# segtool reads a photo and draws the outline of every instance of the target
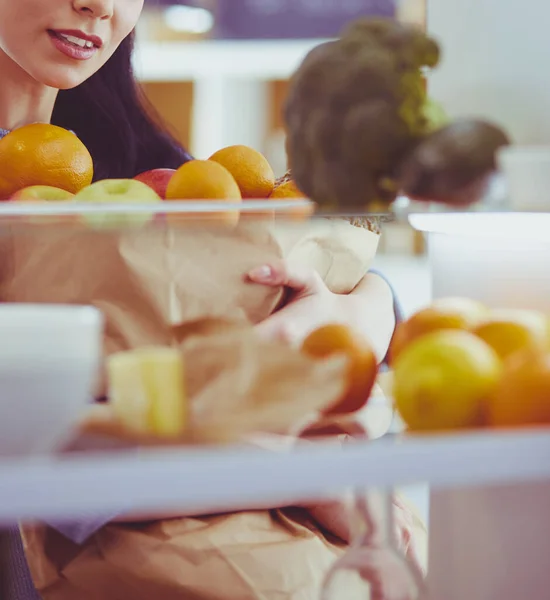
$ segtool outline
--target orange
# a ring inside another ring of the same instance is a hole
[[[435,431],[474,427],[485,423],[488,400],[497,388],[502,372],[502,362],[492,348],[470,332],[457,330],[441,330],[420,337],[405,348],[396,359],[393,368],[393,395],[398,411],[411,431]]]
[[[550,352],[534,348],[527,348],[512,355],[505,363],[505,368],[499,385],[495,393],[489,400],[488,420],[490,425],[507,427],[529,425],[550,424]]]
[[[307,198],[298,188],[293,180],[287,180],[276,187],[270,197],[271,200],[278,200],[289,201],[294,199],[299,200],[306,200]],[[293,220],[299,220],[306,219],[314,213],[314,204],[312,203],[305,206],[297,206],[296,208],[292,208],[276,211],[276,215],[285,218]]]
[[[24,126],[13,131],[0,140],[0,198],[7,199],[19,190],[36,185],[60,188],[74,194],[91,183],[93,176],[93,162],[90,153],[75,134],[57,126],[46,124],[33,124]]]
[[[543,314],[535,311],[519,310],[502,310],[491,313],[489,317],[473,329],[474,333],[492,347],[503,360],[515,352],[528,347],[538,347],[546,349],[550,349],[549,323],[547,317]]]
[[[367,402],[377,378],[378,368],[377,360],[374,352],[368,341],[356,335],[349,327],[339,324],[330,324],[319,328],[311,333],[303,342],[302,351],[313,358],[326,358],[339,354],[345,354],[350,360],[348,375],[348,387],[344,396],[326,411],[329,414],[343,414],[355,412],[362,408]]]
[[[447,298],[434,301],[432,305],[419,311],[397,327],[391,343],[389,357],[392,365],[404,348],[418,338],[432,332],[445,329],[469,330],[476,326],[488,313],[488,309],[478,302],[467,298]]]
[[[269,197],[273,190],[275,185],[275,175],[272,168],[266,158],[260,153],[252,148],[242,145],[234,145],[222,149],[213,154],[209,160],[222,165],[233,175],[239,187],[243,199],[263,199]]]
[[[293,180],[287,180],[276,187],[273,191],[270,196],[271,199],[303,199],[307,197],[302,192],[298,188],[296,184]]]
[[[207,200],[232,203],[240,202],[242,198],[240,190],[234,178],[226,168],[214,161],[194,160],[186,163],[177,170],[169,181],[166,192],[166,201]],[[196,213],[190,216],[194,218],[212,220],[235,226],[239,219],[239,211],[229,210],[227,211]],[[174,220],[177,220],[178,216],[174,214]]]
[[[256,218],[273,220],[276,216],[280,218],[295,221],[300,221],[309,218],[314,212],[314,203],[303,206],[298,206],[291,208],[267,210],[243,213],[243,215]],[[306,198],[298,189],[292,180],[286,180],[278,185],[277,183],[268,200],[279,200],[288,202],[294,200],[306,200]]]

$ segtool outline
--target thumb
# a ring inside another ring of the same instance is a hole
[[[323,280],[315,269],[310,268],[299,265],[291,265],[284,261],[277,261],[279,262],[264,265],[254,269],[248,273],[248,277],[252,282],[273,286],[282,286],[287,287],[298,293],[307,294],[313,294],[323,290],[325,286]]]

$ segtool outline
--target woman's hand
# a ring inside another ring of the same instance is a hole
[[[367,274],[350,294],[346,295],[332,293],[315,270],[282,262],[261,266],[248,274],[249,280],[254,283],[276,287],[283,286],[287,288],[290,295],[286,305],[258,325],[257,330],[264,338],[279,340],[298,346],[310,332],[321,326],[331,323],[339,323],[346,324],[369,339],[378,358],[381,362],[386,355],[395,325],[395,317],[393,307],[393,296],[391,290],[385,281],[375,274]]]
[[[289,292],[288,300],[285,306],[256,326],[257,332],[265,338],[282,341],[291,344],[299,344],[308,334],[319,326],[330,322],[334,322],[338,313],[337,301],[338,297],[329,290],[319,275],[315,270],[292,267],[282,262],[275,264],[262,266],[250,272],[248,276],[251,282],[274,287],[284,286]]]

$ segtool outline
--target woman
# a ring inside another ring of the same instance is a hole
[[[75,131],[90,151],[94,159],[96,180],[111,177],[131,177],[146,170],[157,167],[176,168],[191,157],[172,138],[148,116],[144,109],[131,67],[134,28],[143,8],[143,0],[95,0],[85,1],[53,0],[46,2],[39,0],[0,0],[0,69],[6,82],[0,91],[0,127],[8,130],[30,122],[50,122]]]
[[[11,129],[33,122],[50,122],[74,131],[89,149],[94,159],[96,179],[113,178],[130,178],[144,171],[157,168],[176,168],[192,158],[146,110],[132,71],[133,31],[143,8],[143,0],[0,0],[0,71],[3,77],[0,92],[0,127],[4,135]],[[344,296],[331,293],[316,272],[298,270],[282,263],[259,266],[249,274],[250,280],[260,285],[275,286],[284,285],[294,291],[291,301],[283,308],[258,326],[258,332],[269,338],[284,338],[296,343],[312,329],[324,323],[337,321],[350,323],[370,339],[381,360],[385,355],[393,332],[395,321],[391,288],[376,274],[368,274],[351,294]],[[338,505],[311,507],[312,515],[338,536],[348,538],[347,524]],[[18,569],[11,592],[13,598],[28,598],[34,595],[22,554],[15,555]],[[59,528],[79,543],[106,520],[100,519],[95,523],[88,522]]]
[[[50,122],[74,131],[89,149],[94,159],[95,178],[130,178],[144,171],[156,168],[177,168],[192,157],[149,115],[132,72],[133,31],[143,8],[142,0],[0,0],[0,70],[3,79],[0,91],[0,129],[6,131],[31,122]],[[282,330],[296,339],[321,323],[335,320],[351,322],[369,336],[381,358],[386,352],[394,327],[391,289],[378,277],[370,273],[350,297],[330,294],[316,273],[285,272],[285,265],[260,265],[250,278],[257,283],[274,286],[283,283],[297,291],[294,302],[259,327],[265,335],[282,335]],[[365,311],[365,297],[369,298],[370,308]]]

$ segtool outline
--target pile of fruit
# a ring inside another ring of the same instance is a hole
[[[133,179],[104,180],[93,182],[93,159],[82,142],[71,132],[59,127],[47,124],[33,124],[16,129],[0,140],[0,163],[2,167],[0,178],[0,199],[19,202],[68,201],[106,203],[136,203],[145,204],[163,201],[212,200],[233,203],[249,200],[288,200],[305,198],[292,181],[279,183],[270,164],[262,154],[246,146],[231,146],[217,152],[207,160],[193,160],[184,164],[178,169],[160,168],[140,174]],[[218,220],[231,225],[237,224],[240,211],[228,210],[209,214]],[[312,209],[301,204],[287,212],[290,216],[300,218],[308,216]],[[260,216],[272,216],[273,212],[266,211]]]
[[[491,310],[476,301],[464,298],[438,300],[398,326],[391,348],[391,363],[393,371],[393,394],[397,409],[410,431],[429,432],[495,427],[537,426],[550,424],[550,319],[542,313],[526,310]],[[162,437],[177,437],[184,432],[187,421],[187,405],[183,367],[178,349],[148,348],[113,355],[108,361],[111,401],[118,419],[130,431]],[[376,355],[368,340],[344,324],[329,324],[312,331],[301,346],[301,352],[315,360],[322,361],[340,355],[348,359],[345,390],[322,412],[329,418],[355,413],[367,405],[379,373]],[[144,400],[137,408],[134,401],[136,394]]]
[[[185,359],[178,348],[148,347],[115,353],[107,359],[107,369],[110,405],[117,423],[129,434],[141,436],[150,436],[157,439],[177,439],[183,437],[190,422],[187,388]],[[368,341],[361,336],[356,335],[349,327],[339,324],[330,324],[321,327],[312,332],[303,343],[300,351],[311,359],[322,361],[341,354],[348,359],[344,390],[323,412],[327,417],[336,417],[356,412],[366,405],[376,380],[378,371],[377,359]]]
[[[418,312],[397,328],[390,351],[393,374],[393,394],[397,409],[411,431],[431,431],[485,427],[511,427],[550,424],[550,320],[545,314],[531,310],[491,310],[476,301],[464,298],[438,300]]]

